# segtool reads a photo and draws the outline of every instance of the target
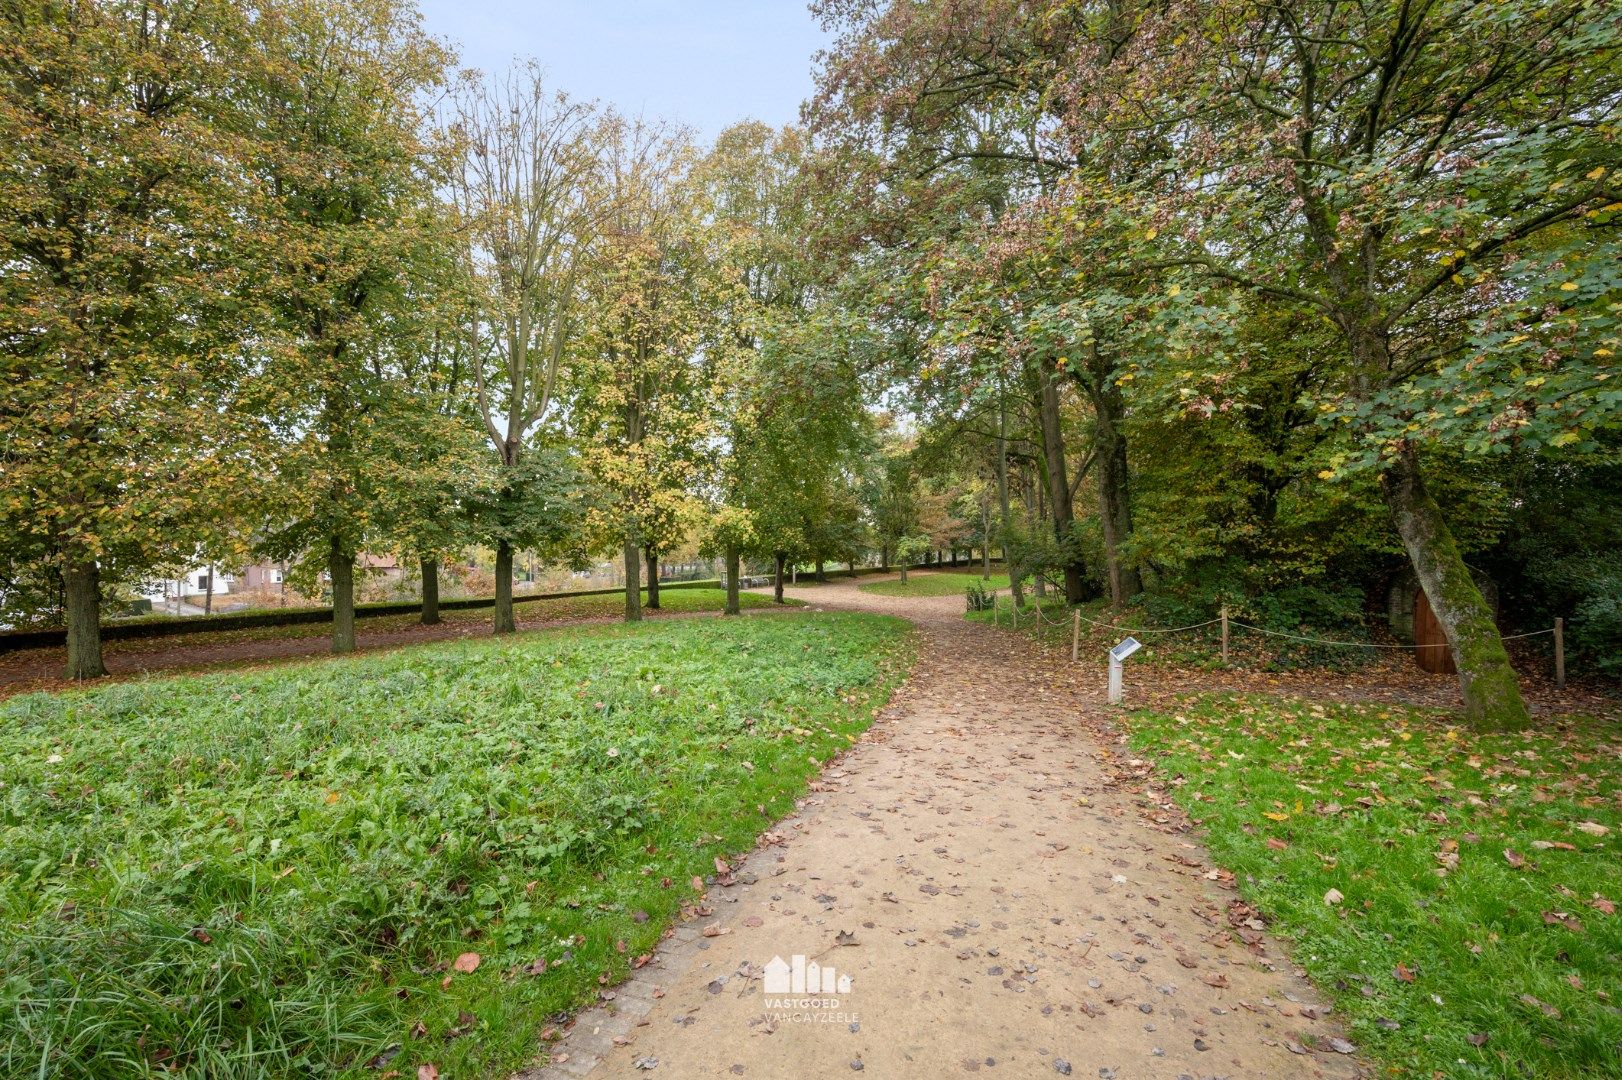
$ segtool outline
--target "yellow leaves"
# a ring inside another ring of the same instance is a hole
[[[340,794],[336,791],[329,791],[326,795],[324,801],[326,805],[334,805],[340,801]]]
[[[1593,356],[1602,358],[1614,355],[1612,351],[1608,348],[1601,347],[1593,350]]]
[[[1571,431],[1565,431],[1554,436],[1550,441],[1550,445],[1557,447],[1561,447],[1573,444],[1579,441],[1580,437],[1578,433]]]
[[[1322,480],[1333,480],[1336,474],[1332,469],[1322,469],[1317,474],[1318,478]]]
[[[1145,240],[1150,241],[1154,240],[1158,234],[1158,230],[1155,228],[1149,228],[1144,235]]]
[[[1579,287],[1576,282],[1569,281],[1561,284],[1560,289],[1561,291],[1568,292],[1577,291]]]
[[[1264,818],[1277,822],[1282,822],[1288,820],[1290,816],[1289,813],[1268,811],[1263,813]]]
[[[1167,289],[1167,296],[1174,298],[1180,295],[1182,290],[1180,285],[1174,284]]]
[[[1603,177],[1607,171],[1605,167],[1600,166],[1585,174],[1585,178],[1591,180],[1597,180]]]

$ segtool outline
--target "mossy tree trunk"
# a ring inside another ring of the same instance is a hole
[[[774,553],[776,568],[774,586],[774,600],[781,605],[784,601],[784,590],[787,556],[786,552],[779,551]]]
[[[1467,718],[1477,727],[1488,729],[1520,728],[1529,722],[1529,715],[1490,607],[1470,575],[1437,503],[1426,489],[1415,451],[1409,446],[1382,475],[1382,490],[1398,531],[1422,588],[1454,654]]]
[[[93,558],[80,557],[68,560],[62,575],[62,594],[67,636],[67,661],[64,677],[71,680],[85,680],[103,677],[107,674],[104,664],[100,631],[100,593],[99,568]]]
[[[436,558],[423,558],[420,563],[422,587],[421,621],[422,625],[433,625],[439,623],[439,583],[438,579],[439,563]]]
[[[1030,376],[1039,382],[1035,404],[1039,416],[1044,469],[1049,506],[1055,538],[1062,547],[1074,551],[1072,532],[1074,513],[1064,446],[1059,388],[1056,378],[1034,367]],[[1064,586],[1067,603],[1080,604],[1085,597],[1085,567],[1078,556],[1064,565]]]
[[[1137,569],[1123,565],[1122,548],[1132,532],[1132,521],[1127,439],[1122,429],[1126,411],[1124,395],[1115,380],[1113,368],[1094,342],[1088,346],[1088,363],[1083,367],[1072,366],[1070,370],[1077,385],[1092,404],[1095,418],[1093,464],[1098,471],[1100,514],[1111,603],[1117,607],[1142,591],[1142,577]]]
[[[356,647],[354,595],[354,572],[355,556],[337,535],[329,537],[329,560],[328,569],[332,593],[333,617],[331,639],[331,651],[335,654],[346,654],[354,652]]]
[[[1020,571],[1013,549],[1013,525],[1010,506],[1008,460],[1007,449],[1007,420],[1006,397],[999,400],[999,431],[997,441],[997,482],[1000,517],[1000,544],[1010,581],[1011,597],[1016,608],[1024,608],[1024,597]]]

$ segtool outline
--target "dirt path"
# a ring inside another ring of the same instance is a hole
[[[1145,821],[1131,791],[1112,780],[1108,746],[1087,723],[1097,692],[1022,638],[962,619],[960,597],[920,600],[877,597],[840,582],[793,592],[814,605],[904,614],[920,627],[919,662],[911,678],[859,745],[828,769],[792,818],[778,826],[726,884],[712,885],[699,918],[678,927],[648,964],[578,1020],[553,1049],[553,1064],[525,1072],[524,1080],[624,1076],[802,1078],[860,1073],[889,1080],[978,1073],[1011,1077],[1348,1077],[1360,1075],[1353,1057],[1329,1049],[1338,1034],[1308,985],[1266,937],[1249,930],[1252,949],[1234,939],[1230,893],[1205,865],[1203,849],[1172,826]],[[799,955],[835,969],[832,994],[766,993],[767,964]],[[812,996],[839,1002],[826,1010],[773,1003]]]

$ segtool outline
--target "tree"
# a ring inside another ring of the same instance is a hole
[[[1374,468],[1402,543],[1454,651],[1468,716],[1485,726],[1524,724],[1526,710],[1501,640],[1432,491],[1428,458],[1446,442],[1484,453],[1511,442],[1526,447],[1579,443],[1615,416],[1615,393],[1604,386],[1617,317],[1599,299],[1619,285],[1615,228],[1615,124],[1622,80],[1615,58],[1622,30],[1604,6],[1587,2],[1434,3],[1286,4],[1238,1],[1185,9],[1141,32],[1111,79],[1100,79],[1089,117],[1073,133],[1073,145],[1151,139],[1175,146],[1176,167],[1155,174],[1148,193],[1157,203],[1160,266],[1192,268],[1201,287],[1235,285],[1312,313],[1339,332],[1341,391],[1323,404],[1354,427],[1361,445],[1327,473]],[[1135,103],[1128,112],[1103,100],[1124,93]]]
[[[585,267],[598,240],[602,211],[597,184],[601,133],[593,107],[546,89],[539,66],[519,67],[502,82],[471,81],[458,88],[446,123],[463,150],[450,185],[467,240],[463,258],[470,287],[467,352],[471,363],[478,410],[497,464],[489,489],[474,501],[484,511],[478,527],[496,551],[495,632],[513,632],[512,561],[515,548],[545,546],[558,530],[522,504],[543,477],[525,462],[531,445],[553,423],[564,365],[580,336]],[[579,488],[571,477],[543,486],[554,493]],[[562,507],[550,498],[539,505]]]
[[[228,97],[247,17],[237,5],[201,0],[186,5],[8,3],[0,18],[0,387],[0,558],[35,567],[59,584],[68,642],[67,678],[86,679],[104,675],[100,635],[101,604],[110,586],[135,581],[189,555],[200,536],[225,530],[226,512],[246,476],[251,431],[244,416],[228,407],[243,369],[234,342],[234,317],[245,282],[239,256],[255,239],[244,230],[239,144]]]
[[[332,651],[354,650],[354,572],[357,554],[369,546],[388,547],[383,500],[399,447],[434,446],[446,431],[418,406],[397,366],[399,319],[416,291],[412,283],[432,264],[442,225],[424,140],[427,124],[421,101],[442,80],[450,56],[421,32],[413,8],[397,0],[370,0],[345,6],[295,2],[268,7],[254,22],[253,58],[239,91],[257,139],[251,164],[263,190],[258,206],[271,241],[265,264],[275,322],[271,356],[255,386],[256,408],[278,431],[277,474],[281,520],[265,546],[270,553],[324,562],[333,599]]]
[[[611,115],[605,118],[602,157],[603,236],[590,270],[590,329],[577,356],[569,422],[581,445],[584,465],[609,496],[596,510],[597,533],[619,544],[624,557],[626,621],[640,620],[640,563],[646,550],[651,574],[656,572],[657,551],[674,546],[691,527],[701,507],[696,490],[705,446],[713,434],[714,363],[731,343],[717,337],[715,313],[725,309],[739,282],[727,259],[727,234],[708,217],[703,188],[692,176],[698,153],[685,132]],[[657,586],[650,580],[650,602]]]

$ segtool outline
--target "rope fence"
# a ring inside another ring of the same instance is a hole
[[[1080,626],[1085,623],[1136,638],[1145,635],[1183,633],[1220,624],[1221,655],[1224,666],[1229,664],[1230,627],[1238,627],[1264,635],[1292,641],[1332,647],[1401,650],[1414,650],[1443,647],[1434,645],[1345,641],[1278,631],[1231,619],[1225,605],[1217,618],[1174,628],[1128,628],[1082,615],[1079,610],[1071,610],[1072,662],[1079,660]],[[1553,635],[1554,641],[1556,687],[1563,690],[1565,685],[1564,618],[1556,618],[1554,626],[1540,630],[1500,636],[1505,641]],[[1040,599],[1033,609],[1037,624],[1037,636],[1040,641],[1047,626],[1063,629],[1063,620],[1049,618]],[[994,625],[1000,624],[1001,594],[992,596],[992,618]],[[1010,599],[1010,626],[1017,630],[1019,626],[1020,610]]]

